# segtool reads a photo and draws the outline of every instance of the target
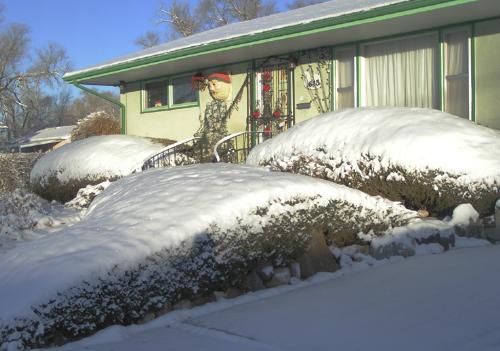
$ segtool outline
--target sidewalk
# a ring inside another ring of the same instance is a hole
[[[415,257],[335,278],[328,274],[322,274],[304,287],[283,287],[227,301],[228,308],[219,302],[172,316],[167,315],[146,325],[127,327],[113,327],[85,340],[57,349],[64,350],[114,351],[153,350],[259,351],[264,350],[446,350],[500,350],[500,250],[498,246],[462,249],[436,255]]]

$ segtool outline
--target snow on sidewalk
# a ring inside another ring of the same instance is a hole
[[[318,274],[309,281],[250,294],[231,300],[221,301],[187,311],[176,311],[145,325],[126,327],[111,327],[94,336],[58,349],[58,351],[82,350],[101,351],[161,350],[165,349],[182,350],[316,350],[455,350],[500,350],[500,282],[496,270],[500,262],[500,245],[454,250],[443,254],[410,258],[344,276],[342,271],[331,274]]]

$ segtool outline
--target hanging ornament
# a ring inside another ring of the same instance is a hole
[[[261,115],[259,110],[257,110],[252,113],[252,117],[257,120],[258,119],[260,118],[260,114]]]
[[[207,86],[206,82],[206,78],[204,76],[200,71],[192,76],[191,81],[192,88],[193,90],[204,91]]]

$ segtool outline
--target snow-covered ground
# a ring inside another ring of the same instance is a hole
[[[292,210],[326,206],[331,199],[360,207],[357,216],[345,220],[363,221],[363,216],[373,216],[365,221],[392,224],[417,215],[402,206],[379,197],[372,197],[353,189],[308,177],[283,173],[271,172],[264,168],[223,164],[207,164],[166,169],[158,169],[129,176],[111,184],[93,203],[82,221],[63,231],[57,232],[34,241],[21,244],[0,256],[0,279],[3,283],[0,293],[0,320],[6,321],[15,317],[34,317],[32,307],[48,301],[55,297],[56,293],[89,280],[104,276],[115,267],[125,270],[133,267],[149,256],[166,249],[179,248],[184,243],[190,247],[215,224],[223,232],[239,226],[247,228],[247,236],[255,235],[268,223]],[[269,204],[268,217],[251,212]],[[285,204],[300,197],[306,198],[305,203]],[[343,213],[339,207],[336,212]]]
[[[257,350],[357,350],[496,351],[500,349],[500,286],[495,267],[500,266],[500,246],[473,239],[460,239],[456,245],[477,247],[456,249],[439,255],[422,255],[407,259],[395,258],[391,260],[357,262],[334,273],[320,273],[306,281],[296,281],[290,285],[249,294],[230,300],[222,300],[189,310],[174,311],[147,324],[127,327],[113,326],[89,338],[51,350],[56,351],[68,351],[85,350],[89,351],[176,350],[203,350],[208,351]]]

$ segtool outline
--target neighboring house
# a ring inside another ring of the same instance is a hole
[[[75,126],[71,125],[72,126],[64,126],[47,128],[34,132],[24,137],[17,141],[17,150],[20,152],[44,152],[50,150],[56,149],[61,146],[70,142],[71,142],[71,133]]]
[[[335,0],[257,19],[228,25],[169,42],[107,62],[65,74],[64,80],[87,90],[83,85],[119,86],[122,111],[122,131],[127,134],[180,140],[195,135],[216,139],[228,134],[244,130],[268,133],[279,131],[293,124],[327,111],[360,106],[397,106],[426,107],[442,110],[492,128],[500,129],[500,115],[498,108],[500,96],[500,2],[496,0]]]

